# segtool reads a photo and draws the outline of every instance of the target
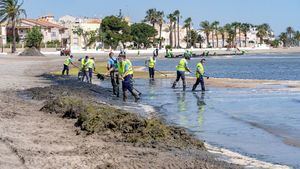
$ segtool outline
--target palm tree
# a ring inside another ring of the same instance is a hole
[[[295,33],[294,31],[294,39],[297,43],[297,46],[299,46],[300,36],[300,31],[296,31]]]
[[[204,43],[205,39],[201,34],[199,34],[197,40],[200,45],[200,48],[202,48],[202,43]]]
[[[251,24],[247,23],[242,23],[240,29],[240,30],[244,35],[245,42],[245,46],[243,47],[247,47],[247,34],[250,30],[251,26]]]
[[[224,27],[220,27],[219,26],[218,31],[221,35],[222,39],[222,48],[224,48],[225,44],[225,37],[226,29],[225,31]]]
[[[218,36],[218,27],[220,23],[218,21],[214,21],[211,26],[212,26],[212,31],[216,33],[215,34],[217,42],[217,49],[219,45],[218,44],[218,39],[219,41]],[[214,37],[214,33],[212,33],[212,37]],[[214,46],[214,41],[213,43],[213,48]]]
[[[186,28],[186,32],[187,36],[186,35],[187,39],[186,37],[187,41],[187,48],[191,47],[190,46],[191,38],[191,26],[192,20],[190,16],[189,18],[187,18],[184,22],[184,28]]]
[[[224,28],[226,32],[228,37],[227,38],[227,42],[230,47],[233,47],[234,45],[234,41],[236,34],[236,30],[235,28],[236,26],[232,24],[226,24],[224,27]]]
[[[258,25],[257,28],[257,32],[256,36],[260,38],[260,44],[264,43],[263,42],[263,38],[270,35],[271,29],[269,25],[270,24],[265,23],[264,24]]]
[[[180,48],[180,31],[179,27],[180,19],[180,11],[179,10],[175,10],[174,13],[174,15],[177,19],[177,47]]]
[[[1,0],[0,3],[0,23],[6,22],[11,25],[13,40],[12,44],[12,48],[11,52],[14,53],[15,53],[16,49],[16,25],[22,15],[24,15],[26,18],[26,13],[25,9],[22,9],[23,2],[24,1],[20,2],[17,0]]]
[[[164,12],[162,11],[157,11],[157,22],[159,26],[159,47],[161,50],[162,46],[162,26],[164,22]]]
[[[210,44],[209,41],[209,37],[211,30],[211,26],[209,22],[210,21],[204,21],[200,23],[201,30],[205,33],[207,42],[207,46],[211,45]]]
[[[288,41],[290,48],[292,44],[292,42],[293,40],[291,39],[293,39],[292,36],[294,32],[295,32],[293,28],[289,26],[288,28],[287,26],[286,32],[288,36]]]
[[[286,45],[288,38],[287,33],[284,32],[279,35],[279,39],[283,42],[283,46],[286,47]]]
[[[176,19],[172,13],[168,15],[167,18],[168,18],[170,23],[168,24],[170,24],[169,27],[170,32],[169,35],[170,42],[170,46],[173,47],[173,24],[175,20],[176,22]]]
[[[155,25],[157,22],[157,12],[155,8],[151,8],[153,9],[150,9],[146,11],[146,15],[143,21],[146,22],[150,22],[148,23],[152,24],[153,27],[155,27]]]
[[[173,13],[174,17],[173,24],[173,29],[174,37],[173,35],[174,39],[174,47],[177,48],[177,32],[176,34],[177,30],[176,28],[177,24],[177,20],[175,15]]]
[[[235,31],[234,39],[234,43],[236,46],[236,39],[237,35],[236,37],[237,31],[237,29],[240,29],[240,27],[241,23],[239,22],[233,22],[232,25],[233,26]],[[241,46],[241,37],[240,30],[239,31],[239,38],[240,48]]]

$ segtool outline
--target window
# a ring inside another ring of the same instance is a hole
[[[52,32],[51,35],[51,37],[56,37],[56,32]]]

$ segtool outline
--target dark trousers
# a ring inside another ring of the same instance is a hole
[[[194,91],[197,87],[200,83],[201,85],[201,90],[204,91],[205,91],[205,87],[204,80],[203,76],[199,76],[201,77],[197,78],[196,83],[194,85],[192,90]]]
[[[183,90],[187,89],[186,88],[185,73],[185,71],[177,71],[177,75],[176,79],[173,84],[172,88],[175,88],[177,83],[180,79],[182,79],[183,85]]]
[[[62,75],[66,74],[65,73],[65,71],[68,76],[69,74],[69,66],[68,66],[64,64],[63,67]]]
[[[83,75],[81,81],[84,81],[85,77],[87,80],[88,83],[89,81],[89,79],[88,70],[82,69],[82,73]]]
[[[110,72],[111,82],[113,89],[113,94],[118,96],[116,97],[119,97],[119,76],[118,72]]]
[[[150,79],[154,79],[155,72],[154,68],[150,68],[149,66],[149,75]]]
[[[133,91],[133,79],[132,81],[133,76],[131,75],[127,75],[122,82],[123,99],[125,102],[127,99],[127,90],[136,98],[134,99],[138,99],[139,98],[137,94]]]
[[[88,75],[89,77],[88,82],[91,83],[92,83],[93,71],[92,67],[91,69],[90,67],[88,70]]]

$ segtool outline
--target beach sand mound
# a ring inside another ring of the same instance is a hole
[[[44,56],[39,50],[34,47],[30,47],[32,48],[26,48],[23,52],[18,55],[20,56]]]

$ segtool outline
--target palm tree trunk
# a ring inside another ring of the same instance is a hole
[[[178,15],[177,20],[177,41],[178,39],[177,43],[177,47],[180,48],[180,38],[179,34],[180,36],[179,22],[180,20]]]
[[[214,31],[212,31],[212,46],[214,49]]]
[[[12,37],[13,35],[12,47],[11,52],[14,53],[16,52],[16,24],[14,20],[14,17],[12,20]]]
[[[189,38],[188,31],[188,27],[186,27],[186,41],[187,43],[186,48],[188,48],[189,44]]]
[[[176,21],[175,21],[173,26],[174,32],[174,47],[177,48],[177,39],[176,26]]]
[[[159,27],[159,33],[160,31],[159,36],[159,47],[161,50],[162,46],[162,42],[160,41],[162,41],[161,37],[162,33],[162,24],[160,24]]]
[[[206,33],[207,44],[207,48],[209,45],[209,33]]]
[[[217,45],[217,49],[219,47],[219,43],[217,42],[219,42],[218,33],[216,31],[216,37]]]
[[[173,23],[171,22],[170,22],[170,31],[169,38],[170,46],[173,47],[173,29],[172,31],[173,27]]]
[[[222,35],[222,48],[224,48],[225,44],[225,37],[226,36]]]
[[[247,33],[244,34],[245,38],[245,47],[247,47]]]
[[[241,36],[241,32],[239,28],[239,46],[242,47]]]

